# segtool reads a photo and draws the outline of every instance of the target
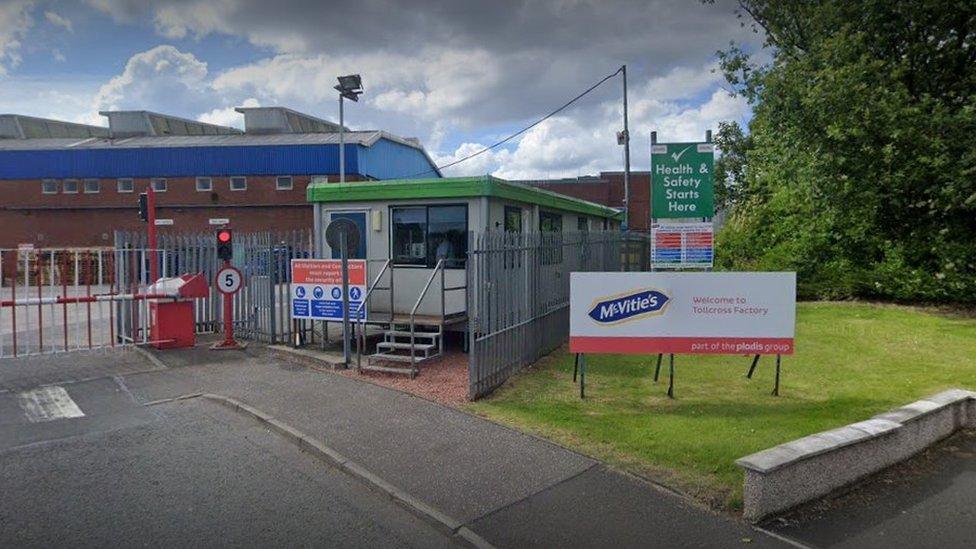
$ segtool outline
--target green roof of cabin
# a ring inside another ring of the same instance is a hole
[[[537,205],[548,208],[616,219],[622,217],[622,212],[596,203],[578,199],[550,191],[511,182],[489,176],[389,180],[343,183],[316,182],[309,185],[306,192],[308,202],[350,202],[457,198],[490,197]]]

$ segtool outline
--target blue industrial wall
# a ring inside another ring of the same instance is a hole
[[[252,146],[236,146],[149,148],[26,150],[0,151],[0,179],[159,177],[174,177],[246,175],[315,175],[339,173],[338,145],[256,145]],[[369,147],[346,144],[346,173],[367,175],[377,179],[386,179],[409,174],[432,168],[422,151],[382,139]]]
[[[359,154],[359,173],[377,179],[428,178],[440,177],[432,164],[421,151],[382,138],[370,147],[361,147]]]

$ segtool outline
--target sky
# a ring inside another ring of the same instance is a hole
[[[696,0],[357,0],[82,0],[76,1],[0,0],[0,111],[102,125],[107,123],[98,111],[122,109],[148,110],[241,128],[244,120],[234,106],[284,106],[330,120],[338,120],[336,75],[361,73],[365,90],[360,103],[347,105],[345,124],[352,129],[382,129],[401,136],[419,138],[439,166],[457,160],[531,124],[620,67],[627,64],[632,170],[649,169],[649,133],[655,129],[661,142],[702,140],[707,129],[716,130],[720,121],[748,122],[751,109],[741,97],[731,97],[717,67],[717,52],[734,42],[756,52],[762,39],[736,17],[734,0],[704,4]],[[619,74],[567,109],[503,146],[447,169],[446,175],[492,175],[512,179],[573,177],[623,169],[623,150],[615,140],[622,126],[622,84]]]

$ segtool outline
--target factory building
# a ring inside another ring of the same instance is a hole
[[[597,176],[582,176],[573,178],[517,181],[518,183],[543,189],[617,209],[622,211],[624,207],[624,174],[620,170],[610,172],[602,172]],[[629,231],[646,233],[650,231],[650,171],[631,171],[630,179]]]
[[[160,226],[160,233],[208,230],[210,219],[228,219],[235,229],[245,231],[309,229],[313,224],[313,211],[306,199],[306,188],[312,181],[335,182],[339,181],[339,125],[282,107],[236,108],[244,116],[244,131],[146,111],[113,111],[99,113],[108,118],[108,128],[9,114],[0,115],[0,249],[33,246],[39,248],[112,246],[114,230],[145,230],[137,214],[138,195],[152,185],[156,193],[157,217],[172,220],[172,225]],[[383,131],[343,131],[346,181],[441,177],[434,162],[416,139],[399,137]]]

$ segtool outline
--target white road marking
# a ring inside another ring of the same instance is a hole
[[[71,398],[65,389],[60,386],[46,386],[19,393],[18,400],[29,421],[35,423],[70,418],[84,417],[84,413]]]

